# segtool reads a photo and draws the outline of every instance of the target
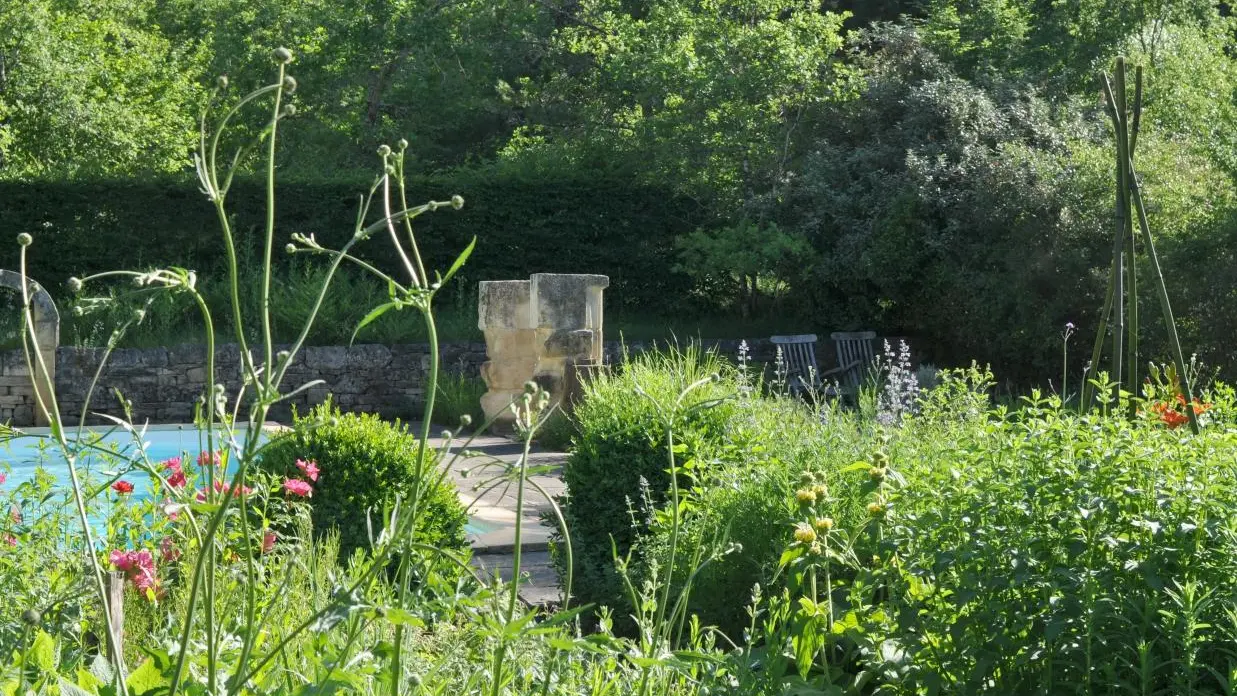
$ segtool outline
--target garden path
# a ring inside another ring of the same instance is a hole
[[[485,435],[478,437],[465,447],[462,443],[453,443],[450,451],[464,453],[452,466],[449,475],[458,490],[461,500],[469,509],[472,530],[469,536],[473,551],[473,564],[487,577],[496,573],[509,582],[513,563],[514,537],[517,503],[515,483],[492,487],[492,479],[518,463],[523,445],[501,436]],[[552,516],[550,502],[535,488],[528,485],[522,520],[522,576],[520,597],[531,606],[561,605],[561,595],[556,574],[551,564],[548,544],[554,526],[542,524],[542,515]],[[553,497],[562,494],[565,488],[559,472],[568,455],[535,447],[531,450],[528,464],[530,468],[547,467],[548,471],[529,477]],[[431,443],[440,448],[443,444],[440,438]]]

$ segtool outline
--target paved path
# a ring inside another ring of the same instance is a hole
[[[483,435],[466,444],[456,441],[449,450],[460,455],[451,465],[449,476],[457,487],[461,500],[468,509],[475,532],[469,535],[474,555],[473,564],[485,576],[492,577],[496,573],[506,581],[510,581],[517,505],[517,489],[514,473],[522,451],[522,444],[503,437]],[[541,606],[561,603],[561,595],[548,550],[554,522],[543,526],[543,517],[552,518],[552,508],[546,497],[532,485],[527,485],[521,526],[522,570],[523,579],[520,595],[528,605]],[[561,452],[551,452],[535,447],[530,452],[528,467],[536,472],[529,478],[552,497],[562,494],[565,488],[559,473],[568,455]],[[442,439],[433,439],[431,445],[441,449]]]

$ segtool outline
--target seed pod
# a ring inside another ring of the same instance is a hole
[[[458,210],[462,208],[464,204],[464,200],[462,196],[456,194],[451,197],[451,205],[453,209]]]
[[[291,51],[283,46],[273,51],[273,56],[275,60],[281,63],[286,64],[291,62],[293,55]]]
[[[391,156],[392,152],[391,148],[387,144],[382,144],[378,149],[378,153],[381,157],[385,158]]]
[[[74,277],[70,277],[67,282],[67,285],[70,292],[77,293],[81,292],[83,286],[83,282],[80,278]]]
[[[283,88],[286,94],[290,94],[294,93],[298,87],[296,79],[290,75],[285,75],[283,82]]]
[[[17,241],[20,246],[25,247],[29,246],[34,241],[31,235],[23,232],[17,235]]]

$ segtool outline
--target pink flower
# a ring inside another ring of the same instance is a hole
[[[10,510],[10,518],[14,524],[21,524],[22,520],[22,514],[20,509],[17,505],[13,505]]]
[[[2,472],[0,472],[0,485],[4,484],[7,478],[6,474]]]
[[[232,489],[232,493],[234,497],[238,497],[242,495],[249,495],[253,490],[247,486],[234,485]],[[217,480],[212,487],[217,494],[221,494],[226,488],[226,482]],[[207,498],[205,488],[197,493],[196,498],[198,502],[205,502]]]
[[[289,493],[300,496],[308,497],[312,497],[312,486],[307,482],[296,479],[287,479],[283,485],[284,490]]]
[[[5,536],[4,543],[11,547],[15,547],[18,545],[18,541],[15,536],[10,534]]]
[[[274,549],[276,541],[276,535],[273,531],[267,530],[263,536],[262,546],[261,550],[263,554],[270,553]]]
[[[164,472],[171,472],[167,479],[167,484],[173,488],[182,488],[188,483],[182,467],[181,458],[179,456],[166,460],[163,464]]]
[[[295,463],[297,468],[301,470],[310,480],[316,482],[318,478],[319,470],[315,460],[309,460],[309,461],[298,459]]]
[[[129,494],[134,491],[134,487],[132,483],[122,480],[118,480],[111,485],[114,491],[119,494]]]
[[[160,591],[153,556],[149,550],[133,551],[112,550],[109,555],[109,561],[114,567],[123,572],[138,590],[151,598]]]
[[[220,466],[222,463],[221,451],[209,452],[203,451],[198,455],[197,462],[200,467],[204,467],[212,463],[215,466]]]
[[[180,550],[176,548],[174,538],[169,536],[163,538],[160,542],[159,547],[161,558],[166,563],[170,563],[179,559],[181,555]]]

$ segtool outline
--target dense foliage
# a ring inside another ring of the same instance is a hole
[[[311,503],[313,526],[319,536],[337,533],[342,561],[347,561],[354,551],[371,547],[373,538],[382,532],[391,509],[398,500],[410,505],[414,489],[420,489],[418,504],[420,514],[413,538],[419,542],[446,549],[463,549],[466,515],[452,482],[442,480],[433,451],[428,469],[417,471],[419,439],[398,421],[387,423],[374,414],[343,414],[328,401],[302,416],[295,417],[290,430],[275,437],[261,454],[261,468],[280,476],[293,476],[311,461],[318,471]]]

